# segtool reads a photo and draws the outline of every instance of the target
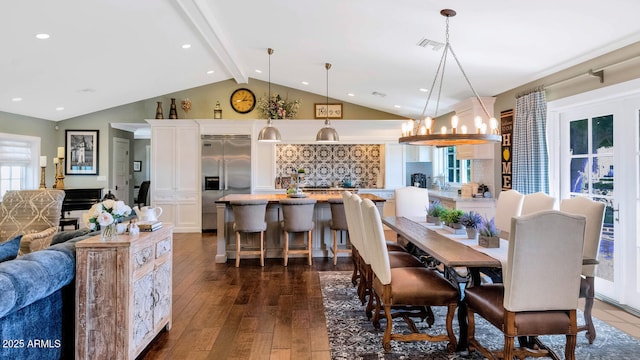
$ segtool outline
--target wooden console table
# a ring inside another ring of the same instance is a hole
[[[141,232],[139,236],[119,235],[117,241],[102,242],[99,235],[76,243],[76,359],[134,359],[163,328],[170,329],[172,320],[172,236],[173,226],[164,224],[162,229],[151,232]]]

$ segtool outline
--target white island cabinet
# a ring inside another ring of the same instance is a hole
[[[184,120],[147,120],[151,126],[151,170],[150,197],[151,205],[164,209],[159,221],[175,225],[175,232],[201,232],[201,219],[200,170],[201,153],[200,146],[200,130],[198,124],[192,121]]]

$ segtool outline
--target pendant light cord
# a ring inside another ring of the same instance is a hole
[[[330,124],[329,117],[329,77],[328,75],[330,67],[331,69],[331,64],[329,63],[325,63],[326,73],[326,113],[325,124],[328,125]]]
[[[271,104],[271,85],[270,76],[271,60],[271,56],[273,52],[273,48],[268,48],[267,51],[269,55],[268,68],[268,98],[267,100],[269,117],[268,121],[268,125],[272,125]]]

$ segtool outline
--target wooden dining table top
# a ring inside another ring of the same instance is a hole
[[[467,267],[471,268],[484,267],[490,267],[501,268],[501,261],[458,242],[454,241],[411,220],[403,217],[383,217],[382,222],[403,238],[412,243],[417,247],[431,256],[447,267]]]

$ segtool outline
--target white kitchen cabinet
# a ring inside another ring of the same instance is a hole
[[[405,178],[405,171],[403,159],[403,149],[404,145],[398,144],[385,144],[385,188],[389,189],[393,189],[404,186]]]
[[[405,156],[406,162],[432,162],[432,148],[433,147],[429,146],[404,145],[405,151]]]
[[[198,124],[188,120],[147,120],[151,125],[151,174],[150,197],[152,206],[158,206],[163,208],[163,213],[159,219],[164,222],[174,224],[176,232],[201,232],[200,158],[200,133]]]
[[[458,160],[465,159],[494,159],[495,145],[494,143],[486,143],[488,144],[468,145],[458,145],[456,148],[456,155]]]

